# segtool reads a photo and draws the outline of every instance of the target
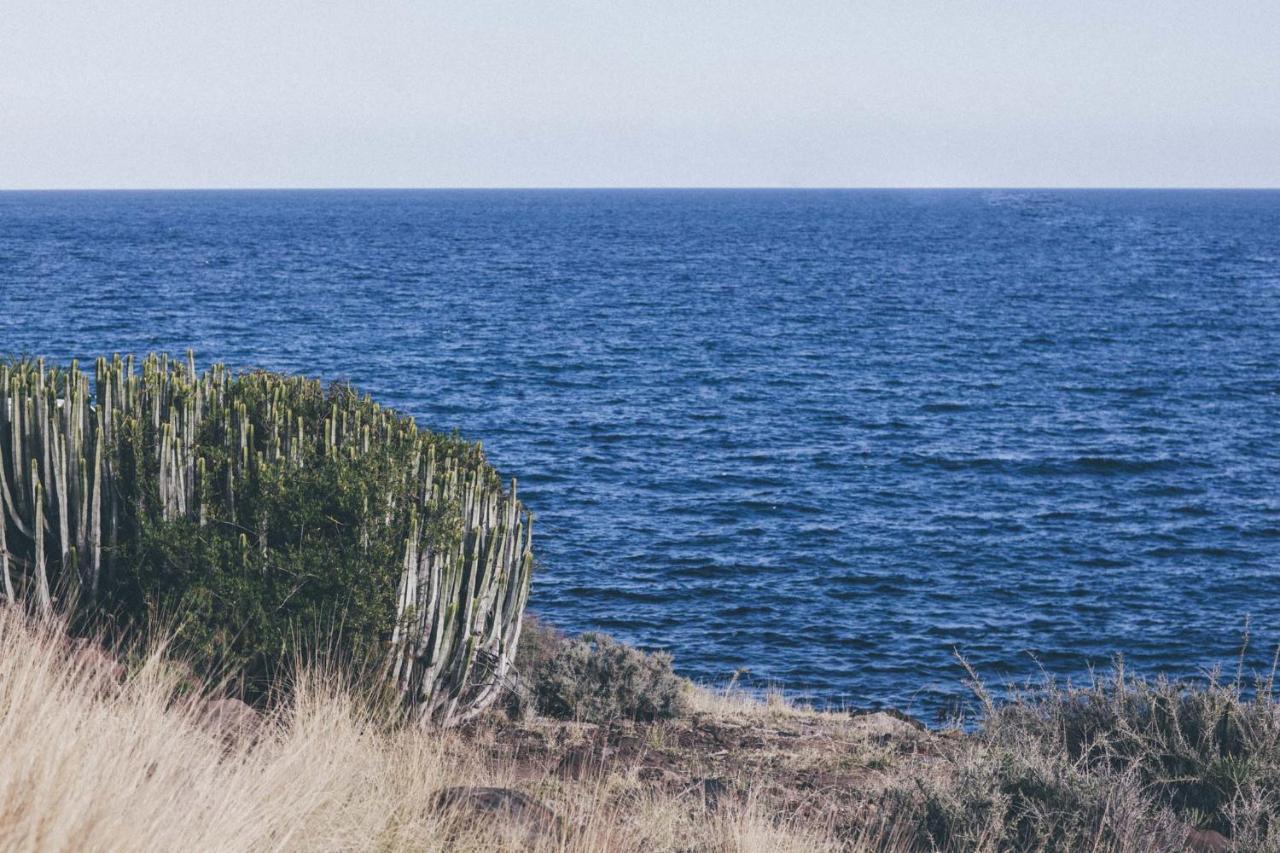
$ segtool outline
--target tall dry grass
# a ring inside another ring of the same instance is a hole
[[[765,851],[835,849],[829,838],[763,813],[750,802],[712,816],[657,792],[629,796],[626,809],[617,807],[614,787],[627,781],[619,775],[568,785],[547,768],[545,778],[516,777],[518,768],[491,764],[458,733],[390,727],[338,678],[314,672],[299,679],[285,704],[266,718],[260,737],[253,743],[231,744],[200,726],[198,697],[188,696],[185,670],[168,662],[162,647],[132,653],[128,676],[119,687],[95,668],[92,656],[76,655],[57,624],[35,622],[13,607],[0,607],[0,849],[25,851],[506,850],[684,850]],[[561,831],[533,835],[524,823],[462,809],[436,810],[438,791],[456,785],[517,786],[536,795],[561,817]]]
[[[1084,689],[1048,689],[988,711],[976,733],[887,735],[856,718],[728,692],[693,691],[687,698],[691,718],[657,722],[632,730],[658,758],[679,762],[676,786],[654,784],[639,759],[620,759],[578,779],[555,766],[565,750],[503,751],[521,731],[498,722],[463,733],[398,726],[335,673],[317,669],[297,677],[253,741],[230,739],[201,725],[202,697],[191,691],[189,672],[158,647],[125,651],[129,669],[122,682],[102,674],[101,659],[78,650],[56,623],[34,621],[18,609],[0,606],[0,851],[515,851],[743,851],[1099,851],[1141,853],[1183,849],[1280,851],[1280,714],[1268,688],[1247,699],[1236,684],[1179,685],[1117,676]],[[542,822],[471,808],[463,797],[440,809],[440,793],[459,785],[514,789],[551,809],[556,819]],[[706,727],[768,735],[770,745],[736,756],[712,738],[698,750],[681,739]],[[714,764],[733,784],[733,794],[712,807],[697,785]],[[609,727],[543,720],[530,723],[542,734]]]

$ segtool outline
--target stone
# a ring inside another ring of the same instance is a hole
[[[717,812],[728,797],[730,792],[728,785],[722,778],[705,778],[700,781],[698,787],[702,796],[704,807],[708,812]]]
[[[1188,831],[1186,842],[1186,849],[1195,853],[1225,853],[1230,850],[1232,846],[1230,840],[1214,829],[1199,829],[1193,828]]]
[[[88,680],[102,693],[113,694],[118,691],[126,676],[125,666],[110,655],[98,644],[83,638],[73,638],[71,642],[71,656],[75,667],[86,675]]]
[[[197,722],[209,734],[219,737],[229,744],[251,742],[259,736],[263,723],[261,715],[246,703],[238,699],[229,698],[202,701],[198,711]]]
[[[524,844],[535,845],[540,841],[558,842],[564,839],[564,825],[562,819],[546,806],[523,793],[511,788],[471,786],[457,786],[441,790],[435,795],[434,807],[437,812],[470,812],[471,814],[498,818],[523,837]]]
[[[598,775],[602,770],[606,760],[613,750],[608,747],[597,749],[592,744],[575,746],[568,749],[559,761],[556,770],[557,774],[563,778],[579,781]]]
[[[870,737],[881,739],[891,739],[897,737],[912,737],[927,730],[926,726],[918,720],[900,711],[890,709],[880,710],[853,711],[849,713],[857,723],[857,727]]]

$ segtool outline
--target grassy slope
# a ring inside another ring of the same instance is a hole
[[[1275,849],[1277,715],[1271,702],[1244,703],[1228,689],[1203,692],[1182,710],[1197,720],[1171,740],[1118,697],[1159,698],[1156,686],[1059,695],[1049,705],[1024,703],[994,714],[980,733],[926,732],[886,715],[848,716],[691,688],[687,713],[671,721],[599,725],[534,718],[514,723],[497,714],[460,732],[392,729],[332,677],[309,676],[271,717],[256,742],[228,741],[200,726],[200,700],[183,696],[184,674],[159,652],[134,656],[122,686],[96,669],[93,655],[75,655],[56,629],[0,609],[0,849],[93,850],[700,850],[748,851],[1077,849],[1130,851],[1184,849],[1192,825],[1217,826],[1236,837],[1241,850]],[[463,805],[436,809],[438,791],[457,785],[501,786],[518,790],[549,806],[561,820],[541,827],[505,813],[479,813]],[[1208,725],[1241,742],[1228,758]],[[1077,749],[1082,732],[1101,752]],[[1146,761],[1114,760],[1127,748]],[[1173,755],[1178,774],[1158,763]],[[1177,791],[1200,799],[1178,804]],[[1200,786],[1178,783],[1180,772]]]
[[[134,661],[122,686],[98,673],[92,656],[76,656],[55,626],[34,625],[11,608],[0,609],[0,849],[77,851],[270,850],[644,850],[665,849],[818,850],[824,843],[806,829],[775,824],[749,803],[734,803],[710,815],[700,800],[659,789],[620,801],[615,796],[619,784],[641,792],[631,766],[569,780],[552,763],[537,765],[506,750],[489,722],[467,732],[391,730],[333,679],[309,678],[299,685],[290,703],[268,718],[262,735],[255,743],[230,743],[201,727],[199,701],[182,696],[186,676],[157,650]],[[433,807],[438,790],[458,784],[511,786],[536,794],[563,817],[563,831],[532,836],[523,823],[456,807],[442,812]]]

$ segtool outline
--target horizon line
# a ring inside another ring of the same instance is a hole
[[[59,193],[236,192],[573,192],[629,191],[638,192],[686,191],[825,192],[923,191],[927,192],[964,191],[1050,192],[1059,191],[1215,191],[1264,192],[1280,190],[1280,184],[1272,185],[951,185],[858,185],[832,186],[801,185],[779,186],[757,185],[600,185],[596,186],[556,185],[450,185],[432,186],[376,185],[230,186],[185,186],[35,187],[0,187],[0,193]]]

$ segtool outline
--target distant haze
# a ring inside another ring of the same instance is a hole
[[[6,0],[0,10],[0,188],[659,186],[1280,186],[1280,2],[1133,2],[1129,0],[851,0],[611,2],[356,0]]]

